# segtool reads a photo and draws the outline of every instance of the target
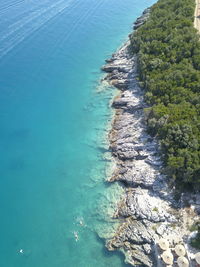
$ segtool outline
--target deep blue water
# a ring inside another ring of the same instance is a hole
[[[98,83],[102,77],[100,68],[106,58],[110,55],[123,43],[131,29],[132,23],[143,10],[152,4],[154,0],[6,0],[0,0],[0,146],[1,150],[0,157],[0,267],[104,267],[109,266],[124,267],[123,258],[116,253],[108,252],[104,249],[104,243],[97,237],[96,229],[100,235],[104,236],[111,231],[106,229],[113,224],[104,221],[108,213],[112,212],[112,204],[117,196],[118,188],[107,186],[104,182],[106,175],[105,169],[107,164],[103,157],[104,151],[103,140],[106,134],[106,128],[111,118],[110,100],[114,91]],[[76,243],[74,231],[78,233],[79,239]],[[84,225],[80,225],[80,219]]]

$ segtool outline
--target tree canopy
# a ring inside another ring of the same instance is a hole
[[[145,110],[147,117],[148,130],[152,135],[157,136],[160,141],[161,147],[161,153],[165,167],[165,171],[178,186],[195,190],[200,190],[200,42],[198,33],[193,24],[194,18],[195,4],[195,0],[159,0],[156,4],[152,6],[149,19],[143,25],[130,35],[131,46],[132,52],[137,53],[138,65],[138,69],[140,82],[145,91],[145,98],[150,107]]]

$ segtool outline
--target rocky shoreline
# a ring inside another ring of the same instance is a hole
[[[108,73],[105,79],[109,84],[119,89],[120,93],[113,101],[112,106],[115,110],[115,115],[109,137],[110,149],[116,166],[108,182],[113,182],[118,181],[126,188],[124,198],[118,205],[118,210],[115,215],[116,219],[122,219],[122,222],[117,231],[113,239],[107,240],[106,245],[109,250],[119,250],[124,253],[126,262],[134,266],[163,266],[159,254],[157,243],[160,238],[167,237],[171,246],[183,242],[190,233],[187,225],[190,224],[189,220],[195,218],[196,214],[192,208],[188,210],[182,207],[182,201],[175,201],[173,190],[169,188],[167,178],[161,172],[162,166],[162,162],[159,155],[159,146],[157,140],[148,135],[146,127],[144,109],[146,105],[144,101],[144,94],[138,83],[137,70],[137,56],[130,53],[128,40],[110,59],[106,60],[106,65],[102,67],[102,70]],[[150,10],[146,9],[140,18],[137,19],[134,28],[135,30],[139,27],[147,20]]]

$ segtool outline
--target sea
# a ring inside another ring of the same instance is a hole
[[[144,9],[152,5],[156,0],[0,0],[0,193],[0,267],[125,267],[124,256],[119,252],[110,252],[105,247],[105,240],[112,237],[118,221],[111,219],[124,190],[116,183],[111,185],[105,181],[113,169],[107,140],[107,136],[113,116],[111,100],[117,91],[103,81],[105,74],[100,70],[103,64],[127,39],[135,20]]]

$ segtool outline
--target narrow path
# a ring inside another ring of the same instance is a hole
[[[196,1],[196,5],[194,17],[195,17],[194,22],[194,26],[198,31],[200,34],[200,0],[194,0]]]

